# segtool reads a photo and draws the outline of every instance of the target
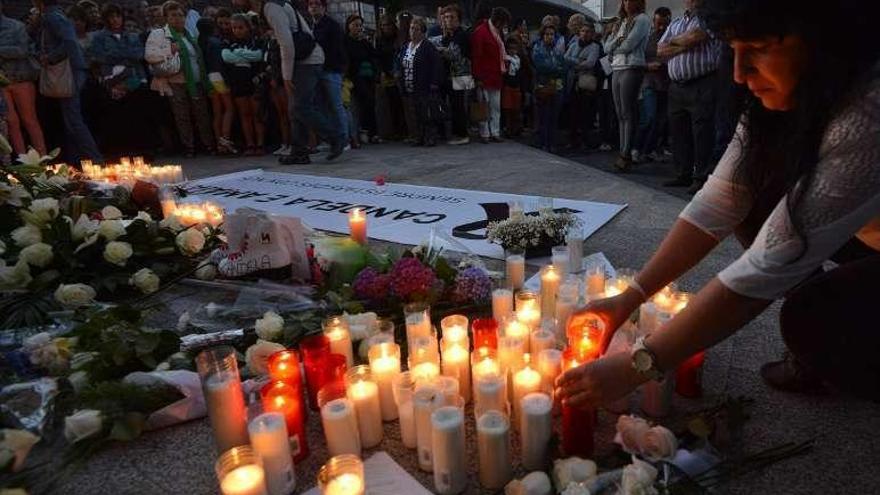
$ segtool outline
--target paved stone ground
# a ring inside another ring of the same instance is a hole
[[[390,144],[373,146],[345,154],[337,163],[327,164],[319,154],[311,166],[278,167],[270,156],[256,159],[198,159],[183,163],[187,174],[194,178],[259,167],[292,172],[369,180],[378,174],[386,174],[391,182],[625,203],[630,206],[586,242],[585,252],[603,251],[616,267],[638,267],[647,260],[686,202],[656,187],[659,180],[637,171],[634,177],[615,176],[586,164],[607,167],[611,154],[575,155],[576,162],[513,143],[456,147],[413,148]],[[755,321],[709,352],[705,377],[706,398],[702,401],[676,400],[676,414],[668,420],[674,423],[686,411],[698,408],[726,395],[755,398],[752,416],[745,429],[745,449],[750,452],[784,442],[816,438],[816,449],[810,454],[736,480],[719,490],[724,493],[876,493],[880,484],[880,474],[869,465],[880,457],[880,446],[874,437],[880,405],[841,397],[807,398],[773,391],[764,385],[756,371],[763,362],[778,357],[784,349],[776,325],[778,305],[773,306]],[[149,434],[132,444],[113,447],[101,453],[66,484],[58,493],[89,494],[217,493],[212,467],[214,453],[207,421],[202,420]],[[739,247],[729,242],[722,245],[681,281],[684,289],[695,291],[741,252]],[[312,414],[310,438],[314,454],[297,469],[300,491],[313,487],[315,469],[326,457],[316,419]],[[429,488],[433,487],[430,476],[417,472],[414,454],[401,446],[396,426],[388,426],[382,447]],[[597,441],[598,453],[608,452],[614,417],[602,414]],[[468,437],[471,451],[475,442],[472,428]]]

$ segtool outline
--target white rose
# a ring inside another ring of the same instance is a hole
[[[6,449],[12,452],[14,456],[14,461],[12,467],[13,472],[19,471],[24,465],[27,456],[32,448],[41,438],[25,430],[9,429],[4,429],[0,431],[0,449]]]
[[[652,465],[633,456],[633,463],[624,468],[621,482],[620,495],[656,495],[658,492],[653,485],[658,472]]]
[[[572,483],[583,483],[592,482],[597,476],[597,464],[591,460],[575,457],[571,457],[566,459],[561,459],[554,461],[553,472],[553,479],[555,487],[566,487]]]
[[[54,294],[55,300],[65,306],[72,307],[81,307],[92,303],[96,295],[95,289],[86,284],[61,284],[56,290]]]
[[[178,232],[184,229],[184,226],[180,222],[179,218],[175,215],[170,215],[159,222],[161,228],[168,229],[174,232]]]
[[[650,427],[646,420],[637,416],[621,415],[618,419],[616,428],[617,432],[614,441],[622,446],[626,452],[633,454],[638,454],[642,452],[643,448],[644,437]]]
[[[678,441],[675,435],[669,430],[662,426],[656,426],[651,428],[644,434],[642,447],[644,455],[654,462],[663,459],[669,459],[673,457],[677,451],[678,447]]]
[[[504,491],[505,495],[549,495],[553,492],[550,480],[546,473],[539,471],[535,471],[530,473],[521,479],[512,481],[507,484]]]
[[[194,275],[197,279],[210,281],[215,279],[217,275],[217,267],[213,264],[206,264],[201,266],[195,271]]]
[[[133,250],[130,244],[126,242],[112,241],[106,244],[103,254],[103,258],[108,262],[120,266],[124,266],[133,253]]]
[[[101,222],[97,220],[90,219],[86,214],[81,214],[75,223],[71,226],[71,234],[74,241],[81,241],[97,233]]]
[[[104,207],[101,211],[102,218],[105,220],[112,220],[121,219],[123,215],[119,209],[111,205],[109,205]]]
[[[117,219],[113,219],[111,220],[104,220],[100,222],[98,231],[100,235],[108,241],[112,241],[126,234],[126,230],[122,221]]]
[[[87,409],[81,410],[65,418],[64,431],[64,435],[69,443],[74,443],[94,436],[100,433],[103,427],[102,415],[100,411]]]
[[[26,287],[32,280],[28,263],[21,259],[13,266],[7,266],[4,260],[0,259],[0,289],[17,289]]]
[[[57,200],[53,198],[34,199],[28,209],[29,215],[25,215],[28,222],[38,226],[44,225],[54,219],[59,214],[59,204]]]
[[[376,327],[376,322],[378,318],[377,314],[373,312],[363,312],[365,313],[352,314],[344,313],[343,316],[347,320],[352,341],[359,341],[371,335],[374,331]]]
[[[19,257],[30,265],[43,268],[49,265],[53,259],[52,247],[46,243],[39,242],[28,246],[21,250]]]
[[[268,341],[272,341],[281,335],[282,329],[283,331],[284,319],[280,316],[272,311],[268,311],[264,313],[263,317],[256,320],[255,325],[255,331],[259,338]]]
[[[129,283],[137,287],[143,294],[149,294],[157,291],[160,285],[160,278],[151,270],[147,268],[144,268],[134,273],[132,277],[130,278]]]
[[[190,228],[178,234],[175,241],[177,246],[181,253],[187,256],[193,256],[201,252],[204,247],[206,241],[204,235],[196,229]]]
[[[21,247],[25,247],[42,241],[42,234],[39,228],[31,224],[27,224],[13,230],[11,236],[16,245]]]
[[[152,218],[149,213],[148,213],[144,211],[139,211],[135,218],[135,219],[139,219],[147,223],[148,224],[152,222]]]
[[[82,370],[72,372],[67,378],[71,385],[75,393],[80,394],[90,383],[90,379],[87,371]]]
[[[262,340],[258,340],[255,344],[248,348],[245,355],[247,365],[253,374],[258,375],[264,375],[268,373],[268,358],[273,354],[286,348],[283,345]]]
[[[7,203],[13,206],[21,207],[23,204],[22,199],[30,197],[26,190],[22,186],[9,184],[5,182],[0,181],[0,205],[7,204]]]

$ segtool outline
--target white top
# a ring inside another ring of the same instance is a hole
[[[778,298],[807,278],[854,235],[873,249],[880,251],[880,114],[877,109],[880,102],[880,78],[876,74],[864,94],[829,123],[822,139],[814,179],[804,193],[794,213],[801,227],[803,239],[796,234],[784,197],[769,216],[749,249],[738,259],[718,275],[721,282],[732,291],[745,296],[769,300]],[[740,160],[745,132],[742,122],[724,155],[702,189],[679,216],[721,242],[747,217],[752,205],[745,185],[737,181],[735,170]]]

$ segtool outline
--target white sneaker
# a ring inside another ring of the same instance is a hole
[[[612,148],[609,144],[605,143],[603,143],[599,146],[599,150],[602,151],[611,151],[612,149]]]
[[[454,138],[448,141],[447,144],[452,145],[463,145],[471,143],[469,137],[462,137],[460,138]]]
[[[275,156],[285,156],[290,154],[291,150],[291,146],[287,145],[283,145],[280,147],[272,153]]]
[[[329,143],[320,143],[320,144],[316,146],[316,151],[319,152],[325,152],[329,151],[331,147]]]
[[[636,150],[632,150],[631,153],[631,158],[633,163],[640,163],[641,159],[640,151]]]

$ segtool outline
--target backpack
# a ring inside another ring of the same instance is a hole
[[[300,61],[310,56],[314,50],[317,43],[311,32],[303,30],[302,25],[301,16],[298,10],[291,5],[295,15],[297,27],[296,31],[291,31],[293,41],[295,49],[295,61]],[[284,0],[268,0],[269,2],[274,3],[283,7],[290,4]]]

